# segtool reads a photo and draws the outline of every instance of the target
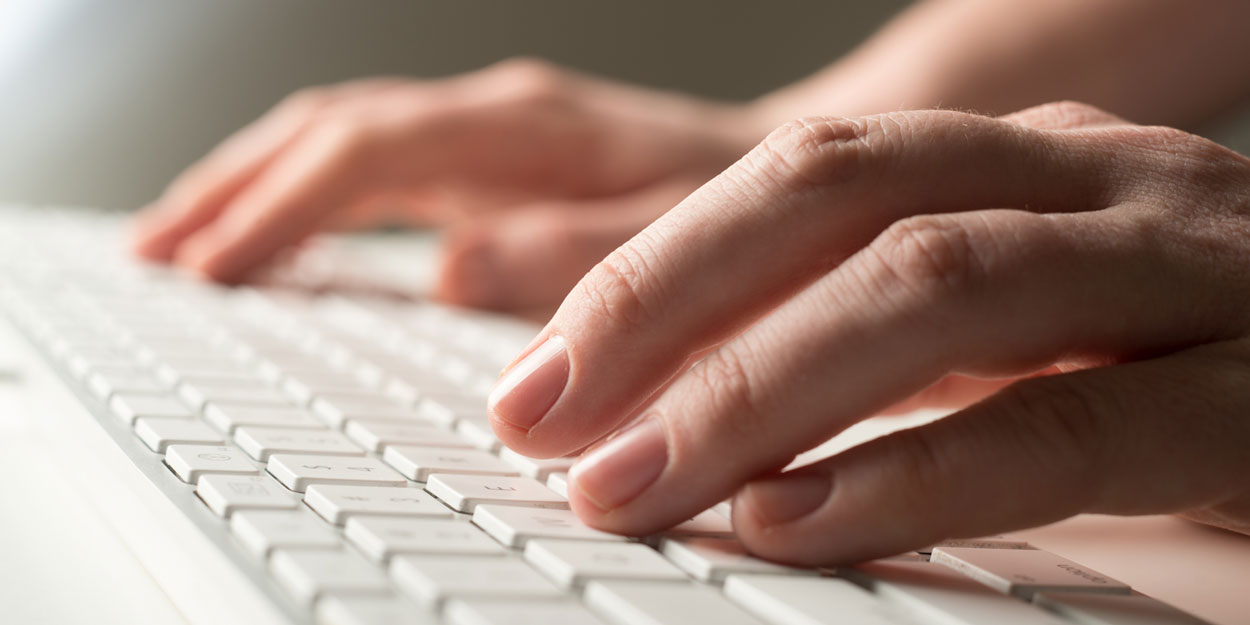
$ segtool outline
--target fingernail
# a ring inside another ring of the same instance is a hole
[[[527,431],[535,426],[548,412],[563,392],[567,384],[570,366],[564,338],[554,334],[509,370],[497,381],[488,398],[488,407],[499,419],[513,426]]]
[[[832,492],[832,480],[825,474],[807,472],[786,475],[754,481],[745,488],[743,495],[744,502],[765,527],[780,525],[794,521],[813,512],[823,504]]]
[[[626,504],[636,498],[652,484],[664,470],[668,459],[666,438],[661,423],[655,419],[647,419],[622,432],[585,456],[570,470],[569,482],[605,513]]]

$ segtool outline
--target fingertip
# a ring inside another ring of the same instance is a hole
[[[446,233],[443,244],[442,259],[434,289],[435,297],[449,303],[461,306],[485,308],[497,308],[504,301],[497,242],[488,228],[470,226],[455,229]]]

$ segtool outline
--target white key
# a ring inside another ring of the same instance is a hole
[[[503,601],[496,599],[457,599],[449,602],[444,613],[450,625],[604,625],[604,622],[576,601],[539,601],[517,600]]]
[[[1148,596],[1137,593],[1121,595],[1090,593],[1037,593],[1033,599],[1034,603],[1081,625],[1209,625],[1207,622]]]
[[[732,508],[731,501],[727,500],[719,503],[713,506],[712,510],[717,513],[727,518],[732,518]]]
[[[546,509],[484,504],[476,508],[472,521],[501,543],[509,547],[522,548],[530,539],[543,538],[595,541],[627,541],[626,537],[601,531],[585,525],[568,509]]]
[[[609,580],[588,583],[584,597],[586,605],[612,625],[687,625],[693,623],[714,623],[718,625],[761,625],[759,621],[731,603],[714,589],[692,583],[652,582]]]
[[[567,500],[532,478],[441,474],[428,477],[427,490],[459,512],[472,512],[478,504],[499,504],[545,508],[567,508]]]
[[[186,482],[195,484],[202,475],[214,473],[252,475],[259,473],[259,467],[254,463],[240,450],[234,447],[205,445],[169,445],[166,449],[165,462],[179,478]]]
[[[242,426],[280,427],[310,429],[325,428],[324,424],[304,409],[293,407],[252,406],[214,402],[210,402],[205,408],[204,413],[205,419],[215,427],[227,433],[233,433],[236,428]]]
[[[565,472],[557,472],[549,474],[546,481],[547,487],[563,497],[568,498],[568,474]]]
[[[273,549],[339,549],[342,545],[340,538],[332,528],[306,510],[239,510],[230,517],[231,531],[248,550],[259,558],[265,558]]]
[[[925,548],[918,549],[918,553],[931,554],[934,547],[960,547],[984,549],[1034,549],[1027,541],[1004,535],[996,535],[988,537],[976,538],[950,539]]]
[[[270,473],[289,489],[298,492],[304,492],[311,484],[332,484],[366,486],[406,486],[408,481],[375,458],[367,457],[350,457],[276,454],[269,457],[267,468]]]
[[[750,556],[738,540],[706,537],[667,538],[662,541],[661,550],[665,557],[697,579],[709,582],[720,582],[732,574],[816,575],[819,571],[781,565]]]
[[[283,378],[280,386],[283,392],[301,404],[307,404],[313,401],[316,397],[328,395],[372,393],[372,389],[363,384],[350,374],[332,370],[320,373],[302,372],[289,374]]]
[[[577,588],[594,579],[622,579],[687,582],[689,577],[645,544],[630,542],[602,542],[541,539],[531,540],[525,545],[524,559],[563,588]]]
[[[383,460],[409,479],[419,482],[426,482],[431,474],[450,474],[500,476],[519,476],[518,472],[497,457],[487,452],[475,449],[450,449],[446,448],[402,446],[389,446],[383,454]]]
[[[412,409],[397,404],[391,399],[381,395],[369,394],[335,394],[316,398],[310,405],[311,409],[326,423],[336,428],[342,428],[346,422],[353,419],[372,420],[409,420],[418,417]]]
[[[860,578],[883,600],[909,615],[916,622],[949,622],[970,625],[1060,625],[1067,622],[1032,605],[995,591],[949,567],[933,563],[896,560],[881,560],[859,565],[854,569],[838,572]]]
[[[1109,577],[1052,553],[1038,550],[954,548],[940,547],[933,550],[930,561],[951,567],[1001,592],[1028,599],[1034,592],[1051,591],[1094,592],[1120,594],[1127,594],[1131,591],[1128,586]]]
[[[398,554],[475,555],[503,555],[506,550],[476,527],[458,520],[375,517],[371,516],[355,516],[348,519],[344,531],[344,536],[373,561],[383,562]]]
[[[378,452],[392,445],[429,446],[448,448],[472,448],[471,444],[452,431],[437,425],[410,420],[381,422],[377,421],[353,420],[347,423],[344,431],[347,436],[370,451]]]
[[[563,593],[543,576],[520,560],[511,558],[491,558],[423,555],[419,556],[399,555],[392,559],[390,569],[392,579],[402,591],[424,606],[437,607],[448,597],[522,598],[531,599],[560,597]]]
[[[190,406],[200,410],[210,401],[243,405],[274,406],[292,406],[291,401],[279,391],[261,382],[231,382],[227,383],[195,380],[181,382],[178,387],[178,396]]]
[[[115,394],[110,402],[110,408],[117,417],[129,424],[133,424],[136,419],[142,417],[190,418],[194,416],[193,412],[175,397],[170,395]]]
[[[159,394],[167,391],[167,387],[149,374],[140,370],[117,370],[113,371],[98,371],[89,375],[87,382],[89,389],[99,398],[105,400],[118,393],[144,394]]]
[[[203,422],[195,419],[144,417],[136,420],[134,426],[136,435],[152,450],[159,453],[164,453],[170,444],[190,444],[219,445],[224,442],[224,437]]]
[[[694,517],[663,532],[663,536],[680,537],[687,536],[725,538],[731,538],[735,537],[730,519],[709,509],[702,512]]]
[[[417,415],[424,419],[448,426],[452,426],[459,418],[459,412],[454,408],[444,403],[430,400],[422,400],[417,403],[415,410]]]
[[[489,451],[494,451],[501,448],[502,444],[495,434],[487,417],[469,418],[461,416],[456,423],[455,431],[467,440],[475,447]]]
[[[299,501],[269,476],[241,476],[214,474],[202,476],[197,484],[196,492],[209,508],[220,516],[228,517],[238,510],[247,509],[298,509]]]
[[[849,623],[860,625],[898,625],[901,621],[890,618],[888,607],[870,593],[846,580],[816,577],[757,575],[731,575],[725,580],[724,593],[732,601],[754,615],[774,625],[843,625]]]
[[[500,450],[499,458],[517,469],[522,476],[534,478],[540,481],[546,481],[551,474],[557,472],[567,473],[577,459],[568,457],[564,457],[544,459],[529,458],[507,448]]]
[[[283,551],[275,552],[270,562],[270,568],[277,581],[299,602],[306,605],[322,594],[386,594],[390,590],[385,574],[377,567],[350,551]]]
[[[238,427],[234,434],[234,442],[253,458],[260,461],[266,461],[272,454],[310,454],[340,456],[365,456],[365,451],[346,438],[342,433],[329,430],[303,430],[288,428],[271,428],[251,426]]]
[[[386,595],[341,595],[327,594],[318,599],[315,608],[315,622],[320,625],[437,625],[441,622],[438,616],[424,611],[412,604],[397,597]]]
[[[336,525],[343,525],[350,516],[359,514],[437,518],[454,518],[454,513],[427,493],[419,489],[402,487],[353,486],[315,484],[308,487],[303,501],[326,520]]]

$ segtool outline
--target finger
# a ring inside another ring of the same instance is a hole
[[[371,80],[351,83],[331,88],[308,89],[288,97],[270,112],[229,138],[173,181],[160,198],[141,213],[132,233],[132,247],[135,253],[150,260],[167,261],[172,259],[178,247],[186,238],[217,218],[235,195],[248,186],[280,154],[326,109],[342,99],[375,93],[392,88],[398,83],[392,80]]]
[[[1158,359],[1024,381],[947,419],[877,439],[817,464],[748,484],[734,502],[734,527],[750,550],[771,559],[804,564],[850,563],[919,548],[944,539],[981,536],[1040,525],[1081,512],[1140,514],[1170,512],[1213,505],[1244,494],[1243,477],[1250,467],[1243,445],[1250,433],[1250,422],[1242,417],[1250,406],[1245,389],[1250,376],[1246,363],[1247,346],[1241,342],[1210,345]]]
[[[500,211],[452,228],[445,234],[443,260],[435,295],[453,304],[513,311],[546,307],[549,313],[590,268],[672,206],[697,186],[697,182],[681,180],[652,186],[636,192],[601,199],[550,201]]]
[[[570,505],[589,525],[624,533],[648,533],[674,524],[730,495],[743,482],[787,465],[794,457],[853,424],[927,388],[950,373],[1007,375],[1033,372],[1059,359],[1085,355],[1161,353],[1216,336],[1237,336],[1237,323],[1215,330],[1211,318],[1235,319],[1236,303],[1195,310],[1192,304],[1202,293],[1227,291],[1231,284],[1174,258],[1161,258],[1149,229],[1116,211],[1046,216],[1020,211],[998,210],[907,219],[897,224],[854,257],[705,358],[644,409],[646,427],[633,427],[582,459],[570,472]],[[1117,219],[1124,231],[1107,235]]]
[[[283,249],[302,240],[317,230],[332,211],[351,202],[359,188],[372,186],[368,171],[362,162],[367,140],[359,136],[354,129],[336,125],[323,125],[302,135],[297,142],[232,200],[219,218],[188,237],[178,251],[176,262],[213,280],[236,281]]]
[[[597,265],[570,294],[539,339],[558,336],[565,346],[535,351],[554,365],[524,360],[498,382],[491,403],[496,430],[508,445],[529,455],[561,455],[599,438],[633,412],[640,399],[672,375],[688,355],[724,339],[867,243],[893,221],[917,213],[938,213],[996,206],[1027,206],[1037,211],[1100,209],[1111,201],[1105,169],[1087,166],[1098,149],[1076,137],[1038,131],[986,118],[950,112],[914,112],[850,120],[819,120],[787,126]]]

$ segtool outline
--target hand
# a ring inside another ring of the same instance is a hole
[[[555,457],[595,444],[570,472],[570,505],[589,525],[630,535],[660,531],[732,495],[734,529],[749,549],[767,558],[808,565],[845,563],[902,552],[947,538],[978,536],[1038,525],[1083,512],[1126,514],[1174,512],[1250,533],[1250,174],[1250,161],[1213,143],[1174,129],[1135,126],[1081,104],[1056,104],[997,119],[954,112],[906,112],[854,119],[811,119],[784,126],[735,164],[606,258],[579,282],[525,356],[504,374],[491,396],[493,425],[505,444],[525,454]],[[779,473],[795,456],[868,416],[932,388],[951,398],[993,391],[987,377],[1016,382],[943,420],[880,438],[813,465]]]
[[[466,76],[431,82],[395,79],[363,81],[298,93],[223,144],[173,182],[138,224],[134,250],[150,260],[173,262],[216,280],[237,281],[258,265],[315,232],[329,227],[369,225],[388,220],[450,226],[438,294],[455,303],[513,310],[554,305],[592,265],[709,178],[738,158],[766,133],[748,107],[716,104],[594,80],[530,61],[513,60]]]

